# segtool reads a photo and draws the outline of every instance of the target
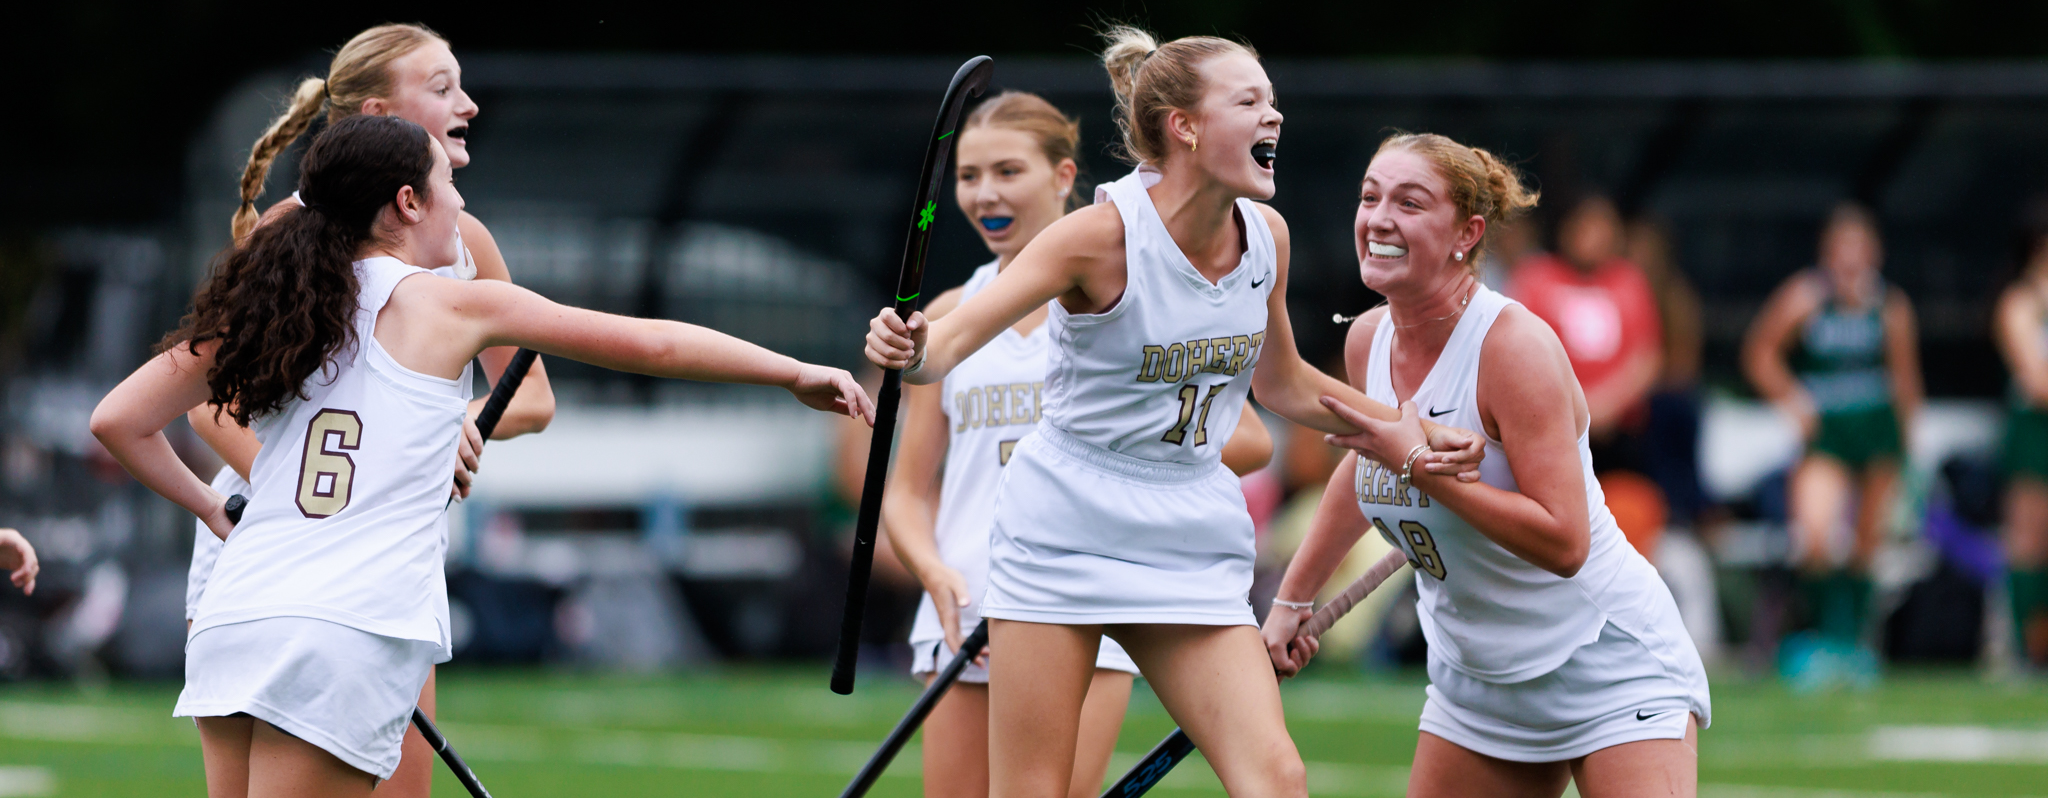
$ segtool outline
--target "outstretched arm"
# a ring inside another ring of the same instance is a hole
[[[153,358],[117,386],[97,406],[89,422],[92,433],[128,472],[150,489],[195,514],[225,541],[230,527],[223,508],[225,498],[194,474],[177,455],[162,430],[176,418],[207,401],[210,395],[205,376],[212,366],[212,345],[202,345],[197,355],[182,343]]]
[[[847,371],[804,363],[714,330],[672,321],[630,318],[557,304],[525,288],[496,281],[462,282],[414,277],[402,280],[378,318],[376,338],[398,362],[421,372],[446,376],[459,375],[464,364],[477,352],[491,346],[520,346],[616,370],[674,379],[778,386],[790,391],[806,406],[872,420],[873,404]]]
[[[914,313],[907,319],[900,319],[887,307],[871,321],[866,353],[869,360],[884,369],[907,369],[902,377],[908,384],[929,384],[941,381],[950,370],[1001,332],[1049,302],[1059,298],[1072,313],[1095,313],[1105,310],[1121,298],[1125,285],[1122,221],[1112,204],[1087,207],[1059,219],[1033,239],[986,289],[981,290],[940,321],[927,321],[923,313]]]

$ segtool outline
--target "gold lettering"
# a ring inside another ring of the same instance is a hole
[[[1229,368],[1232,338],[1228,336],[1209,339],[1209,363],[1206,369],[1213,373],[1235,374]]]
[[[1251,349],[1251,340],[1249,336],[1242,335],[1232,337],[1233,349],[1227,370],[1229,374],[1234,376],[1241,373]]]
[[[1043,396],[1044,383],[1040,381],[1031,384],[1032,388],[1032,399],[1033,407],[1032,422],[1036,423],[1042,420]]]
[[[1183,377],[1183,370],[1186,359],[1185,346],[1181,343],[1173,343],[1165,348],[1163,357],[1164,363],[1164,369],[1161,375],[1162,380],[1169,383],[1179,382]]]
[[[957,422],[954,432],[960,433],[968,430],[968,401],[966,392],[956,392],[954,399]]]
[[[965,394],[967,398],[966,408],[964,412],[967,417],[969,428],[978,429],[984,425],[984,405],[980,389],[977,387],[968,389]]]
[[[1035,419],[1032,413],[1032,408],[1027,406],[1027,392],[1032,389],[1032,383],[1013,383],[1008,388],[1010,402],[1009,416],[1012,424],[1026,424],[1033,423]]]
[[[1007,386],[998,384],[983,387],[983,391],[987,397],[987,425],[993,427],[1006,425],[1010,423],[1007,414]]]
[[[1206,339],[1196,339],[1186,343],[1187,363],[1184,379],[1191,379],[1205,370],[1206,366],[1206,359],[1203,354]]]
[[[1165,356],[1165,349],[1159,346],[1148,345],[1143,347],[1141,366],[1136,378],[1136,382],[1156,382],[1160,380]]]
[[[1262,331],[1250,336],[1250,343],[1251,353],[1244,368],[1255,368],[1266,333]]]

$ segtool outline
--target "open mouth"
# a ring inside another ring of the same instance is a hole
[[[1251,155],[1261,168],[1271,169],[1277,158],[1277,141],[1273,139],[1262,139],[1254,144],[1251,150]]]
[[[448,138],[456,140],[466,140],[466,136],[469,129],[467,125],[461,125],[448,130],[446,134]]]
[[[1014,221],[1013,217],[983,217],[978,220],[985,231],[993,233],[1001,231],[1008,228]]]
[[[1394,259],[1404,257],[1408,252],[1407,248],[1375,242],[1368,242],[1368,254],[1373,257]]]

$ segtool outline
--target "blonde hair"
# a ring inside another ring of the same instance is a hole
[[[1482,239],[1467,252],[1464,263],[1473,270],[1500,223],[1516,217],[1537,205],[1540,194],[1528,188],[1517,170],[1485,149],[1471,147],[1439,134],[1423,133],[1396,133],[1383,141],[1374,156],[1397,149],[1412,152],[1429,160],[1449,185],[1452,200],[1462,218],[1478,215],[1486,221],[1487,227]]]
[[[1160,163],[1168,151],[1169,143],[1164,123],[1171,110],[1192,110],[1199,102],[1206,84],[1198,71],[1200,64],[1221,55],[1242,54],[1257,58],[1257,53],[1249,45],[1217,37],[1203,36],[1184,37],[1160,45],[1152,34],[1129,25],[1114,25],[1102,34],[1109,42],[1101,57],[1116,96],[1117,121],[1122,134],[1121,156],[1136,163]]]
[[[237,243],[245,239],[261,217],[255,203],[263,188],[274,160],[307,130],[324,106],[327,111],[329,125],[360,112],[364,100],[388,96],[394,83],[389,64],[432,41],[447,41],[434,31],[421,24],[387,24],[363,30],[337,51],[326,78],[307,78],[298,85],[285,111],[275,119],[253,146],[240,181],[240,203],[232,221],[232,234]]]
[[[976,107],[961,126],[962,133],[983,126],[1026,133],[1034,138],[1049,164],[1055,168],[1063,161],[1073,161],[1079,166],[1078,152],[1080,139],[1080,124],[1035,93],[1006,90]],[[1067,204],[1069,210],[1076,206],[1081,192],[1073,191],[1068,195]]]

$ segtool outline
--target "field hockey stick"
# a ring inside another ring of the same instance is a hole
[[[416,706],[412,715],[412,721],[433,750],[437,752],[457,779],[473,798],[491,798],[490,794],[432,721]]]
[[[842,794],[840,798],[860,798],[866,794],[933,710],[936,705],[988,642],[988,622],[984,619],[964,640],[958,652],[938,675],[885,739],[878,751],[865,764]]]
[[[1101,798],[1135,798],[1144,794],[1197,748],[1182,729],[1177,728],[1103,794]],[[1407,562],[1406,556],[1400,549],[1391,551],[1312,616],[1297,632],[1297,637],[1318,637]]]
[[[884,483],[886,479],[901,393],[901,371],[886,368],[876,403],[876,415],[855,533],[840,635],[831,680],[831,691],[843,695],[852,693],[867,591],[870,579]],[[917,306],[936,210],[936,201],[948,172],[945,166],[952,145],[947,140],[956,132],[966,98],[980,95],[993,75],[992,58],[978,55],[961,66],[947,87],[924,159],[895,295],[894,309],[899,318],[908,319]]]
[[[532,350],[521,348],[515,352],[491,393],[475,422],[481,437],[487,441],[538,354]],[[432,749],[438,753],[458,780],[474,798],[490,798],[490,794],[431,720],[416,706],[410,718]],[[224,511],[231,524],[238,524],[248,503],[246,497],[236,494],[228,498],[224,505]],[[447,506],[453,504],[452,495]]]

